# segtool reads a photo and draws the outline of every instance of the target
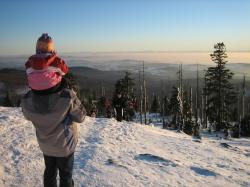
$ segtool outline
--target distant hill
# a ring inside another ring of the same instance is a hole
[[[117,75],[116,71],[120,72],[129,71],[136,74],[142,70],[142,60],[128,59],[130,58],[118,59],[114,58],[108,54],[103,55],[92,53],[89,54],[77,55],[76,54],[66,55],[61,56],[66,60],[68,66],[75,70],[76,70],[80,67],[85,68],[90,68],[107,72],[115,72],[114,76]],[[174,62],[165,61],[168,63],[160,62],[153,62],[152,59],[145,59],[145,72],[149,74],[149,78],[151,79],[150,75],[157,76],[161,79],[169,79],[174,80],[177,78],[176,73],[179,69],[179,65],[183,62],[179,62],[173,61]],[[29,55],[22,55],[20,56],[0,56],[0,69],[7,68],[13,68],[17,69],[24,70],[24,65]],[[250,71],[250,64],[244,63],[233,63],[229,61],[227,65],[228,68],[235,73],[235,78],[242,78],[243,74],[244,74],[250,77],[249,73]],[[194,63],[189,64],[183,63],[183,77],[186,79],[191,79],[196,78],[197,65]],[[199,74],[202,78],[205,68],[215,65],[213,63],[209,64],[204,64],[204,62],[198,62],[199,66]],[[89,69],[90,74],[91,73],[91,69]]]
[[[87,66],[76,66],[70,67],[70,71],[76,76],[80,84],[81,89],[90,92],[96,92],[97,96],[101,94],[101,84],[105,87],[107,97],[111,97],[113,92],[116,81],[125,76],[125,71],[128,71],[132,73],[131,75],[134,79],[136,83],[138,83],[139,77],[139,68],[141,71],[142,64],[137,61],[134,62],[127,60],[119,65],[119,62],[113,62],[101,64],[100,66],[96,63],[84,64]],[[146,63],[145,66],[145,75],[146,83],[148,94],[152,94],[154,93],[159,95],[163,92],[164,94],[168,94],[171,90],[172,86],[177,85],[177,73],[179,69],[179,64],[154,64]],[[24,69],[19,68],[19,69],[4,68],[0,70],[0,82],[5,82],[9,84],[14,87],[26,86],[26,77]],[[250,88],[250,82],[248,81],[249,77],[248,72],[250,72],[250,64],[228,64],[228,68],[235,73],[234,78],[234,82],[239,88],[243,78],[243,74],[246,74],[247,88]],[[183,77],[185,86],[189,86],[196,87],[197,64],[183,64]],[[200,87],[203,83],[204,71],[209,66],[205,65],[200,65],[198,66],[200,81]],[[104,67],[105,65],[105,70],[103,70],[99,67]],[[117,66],[115,68],[112,64]],[[139,86],[137,89],[139,93]]]
[[[26,81],[26,76],[25,71],[16,69],[4,68],[5,69],[0,69],[0,80],[1,82],[5,82],[13,85],[25,85]]]

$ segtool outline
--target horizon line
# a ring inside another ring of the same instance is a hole
[[[214,51],[200,50],[165,50],[139,50],[135,51],[81,51],[61,52],[56,52],[63,55],[66,54],[71,54],[88,53],[97,53],[95,54],[102,53],[137,53],[211,53]],[[0,57],[8,57],[21,56],[32,55],[30,54],[22,53],[24,54],[0,54]],[[250,51],[250,50],[230,50],[225,52],[232,53],[249,53]],[[34,54],[33,52],[32,54]]]
[[[184,52],[190,53],[195,52],[199,53],[210,52],[212,51],[206,50],[137,50],[133,51],[81,51],[65,52],[61,52],[61,54],[66,53],[186,53]],[[249,50],[229,50],[225,52],[250,52],[250,48]]]

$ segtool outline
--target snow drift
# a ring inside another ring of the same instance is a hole
[[[192,141],[191,137],[182,133],[178,133],[153,127],[133,123],[119,122],[113,119],[91,118],[87,117],[85,121],[79,125],[79,140],[75,155],[74,176],[75,186],[82,186],[86,187],[93,186],[129,186],[133,187],[142,186],[155,186],[153,187],[170,186],[250,186],[250,139],[227,140],[212,138],[203,138],[201,142]],[[20,187],[25,186],[42,186],[42,179],[44,167],[43,157],[36,140],[34,128],[30,122],[24,119],[20,108],[10,108],[0,107],[0,186],[16,186]]]

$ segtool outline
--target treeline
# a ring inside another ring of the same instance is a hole
[[[161,94],[151,93],[148,96],[146,81],[144,74],[144,63],[141,71],[139,71],[139,80],[137,86],[127,71],[125,77],[117,81],[113,97],[111,104],[112,108],[116,108],[116,100],[120,97],[120,102],[118,108],[124,108],[122,115],[123,119],[127,120],[131,120],[135,112],[139,114],[141,123],[147,124],[151,121],[147,117],[147,113],[160,113],[162,117],[163,128],[177,129],[179,131],[183,131],[188,134],[200,137],[200,129],[208,129],[209,132],[216,131],[223,131],[227,137],[234,136],[232,137],[250,136],[250,116],[248,115],[249,106],[245,103],[250,103],[246,98],[246,89],[245,76],[243,77],[241,88],[236,88],[236,86],[232,84],[233,72],[226,68],[227,60],[226,48],[224,43],[217,43],[214,47],[214,51],[210,56],[215,65],[207,68],[204,72],[204,77],[199,77],[197,64],[197,77],[196,86],[191,86],[184,82],[182,66],[181,64],[178,73],[178,83],[174,86],[169,94],[165,95],[163,90]],[[119,120],[121,120],[121,116],[119,116]]]
[[[207,129],[210,131],[224,131],[227,138],[231,135],[234,137],[246,136],[250,136],[250,124],[249,107],[245,107],[249,101],[247,101],[246,96],[245,75],[243,79],[241,88],[238,89],[232,84],[233,72],[226,68],[227,58],[225,43],[217,43],[214,47],[214,51],[210,56],[215,65],[205,70],[204,77],[199,78],[198,71],[198,64],[197,67],[197,78],[196,87],[192,87],[187,84],[183,85],[183,74],[182,65],[180,65],[179,72],[177,72],[178,78],[178,84],[172,88],[170,96],[165,96],[162,100],[162,116],[171,116],[171,120],[168,124],[163,122],[163,128],[169,128],[176,129],[180,131],[183,131],[188,134],[200,137],[199,129]]]
[[[218,43],[214,46],[214,50],[210,58],[214,62],[214,66],[207,68],[202,76],[198,74],[199,65],[197,65],[196,85],[188,83],[183,76],[183,70],[181,64],[177,73],[177,83],[171,86],[162,84],[161,90],[156,90],[150,93],[146,88],[153,85],[147,85],[147,79],[144,72],[144,62],[138,73],[138,77],[132,77],[129,72],[125,72],[125,76],[117,80],[112,90],[105,88],[104,83],[105,80],[101,82],[99,91],[93,90],[90,84],[88,88],[82,89],[78,82],[77,78],[72,73],[68,73],[65,78],[76,92],[87,110],[89,116],[96,117],[115,117],[118,121],[125,120],[130,121],[135,119],[135,116],[139,117],[140,123],[149,124],[151,119],[148,118],[148,113],[157,113],[161,115],[163,128],[170,129],[175,129],[200,138],[200,129],[208,129],[209,132],[216,131],[224,131],[228,137],[231,133],[233,137],[250,136],[250,131],[249,98],[246,94],[246,81],[244,76],[240,87],[236,87],[236,85],[232,84],[233,72],[226,68],[227,60],[227,55],[224,43]],[[19,106],[20,102],[20,98],[7,84],[6,95],[3,102],[3,106]],[[173,89],[164,90],[165,86]]]

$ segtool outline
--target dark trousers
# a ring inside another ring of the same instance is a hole
[[[44,155],[45,166],[44,177],[44,187],[57,187],[57,181],[56,179],[58,170],[59,170],[60,182],[60,187],[73,187],[74,185],[74,183],[72,179],[72,175],[74,160],[74,153],[72,153],[72,154],[66,157],[56,157]]]
[[[116,108],[116,117],[117,121],[121,122],[123,118],[123,108]]]

